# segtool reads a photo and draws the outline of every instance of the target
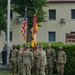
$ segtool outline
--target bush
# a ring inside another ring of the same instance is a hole
[[[75,43],[74,45],[70,44],[64,44],[61,42],[56,42],[58,43],[51,42],[52,48],[57,52],[59,46],[62,46],[64,51],[66,52],[67,57],[67,61],[65,65],[65,75],[75,75]],[[36,44],[41,45],[45,46],[44,47],[44,49],[46,49],[49,42],[39,42]],[[53,72],[56,73],[57,72],[56,69],[56,65],[54,64],[55,65],[54,70]],[[31,48],[31,43],[26,43],[30,45]],[[23,44],[24,47],[26,44]],[[19,45],[16,47],[19,48]]]

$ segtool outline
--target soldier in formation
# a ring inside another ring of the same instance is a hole
[[[18,75],[23,75],[23,71],[22,58],[23,50],[24,50],[23,46],[20,46],[20,49],[17,54],[17,58],[18,68]]]
[[[11,66],[12,75],[16,75],[17,67],[17,63],[16,65],[17,61],[17,54],[18,50],[16,48],[14,44],[12,47],[11,56],[10,60]]]
[[[44,51],[46,51],[47,61],[46,70],[46,74],[48,75],[49,71],[50,73],[50,75],[54,74],[53,73],[53,62],[56,61],[55,57],[55,53],[54,49],[51,48],[51,44],[48,44],[48,48]]]
[[[56,54],[54,50],[54,49],[51,48],[51,44],[48,44],[48,47],[44,52],[43,47],[44,46],[38,46],[34,47],[30,52],[30,49],[28,45],[24,48],[21,46],[19,50],[16,49],[14,45],[13,46],[13,50],[11,52],[11,60],[10,58],[12,69],[11,67],[12,71],[12,75],[16,75],[17,65],[18,63],[18,75],[31,75],[31,69],[33,73],[33,75],[45,75],[45,70],[46,68],[46,73],[47,75],[50,71],[50,75],[54,74],[52,73],[53,71],[53,62],[55,61],[56,62],[58,75],[63,75],[64,73],[64,65],[66,62],[66,53],[63,51],[61,46],[60,45],[59,50]]]
[[[29,52],[29,47],[27,45],[26,50],[23,51],[22,57],[23,69],[23,75],[31,75],[31,67],[32,69],[34,59],[33,58],[33,54],[30,50]]]
[[[41,75],[45,75],[45,71],[46,61],[46,54],[44,50],[43,51],[43,46],[39,46],[40,58],[40,62],[39,66],[40,64],[39,70],[39,74]]]
[[[33,53],[34,61],[32,71],[33,69],[32,73],[33,71],[33,75],[39,75],[39,69],[40,65],[39,67],[40,61],[40,54],[38,50],[37,51],[37,46],[33,48]]]
[[[66,53],[62,50],[62,46],[60,46],[56,56],[57,67],[57,71],[58,75],[63,75],[64,73],[64,66],[66,62]]]

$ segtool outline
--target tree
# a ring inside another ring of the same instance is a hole
[[[13,8],[14,11],[18,13],[23,17],[24,17],[26,7],[27,7],[28,21],[28,27],[29,31],[31,27],[32,29],[33,24],[33,18],[34,14],[36,11],[37,8],[37,15],[38,21],[39,23],[45,21],[44,18],[45,20],[45,12],[43,11],[43,7],[46,6],[47,2],[46,0],[12,0]]]
[[[6,31],[7,27],[6,20],[6,15],[5,17],[6,11],[7,0],[0,0],[0,33],[1,35],[1,31]]]

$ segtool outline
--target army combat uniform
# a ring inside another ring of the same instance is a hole
[[[46,54],[44,50],[40,51],[40,65],[39,74],[41,75],[45,75],[45,71],[46,63]]]
[[[19,50],[17,54],[18,56],[18,62],[17,60],[18,66],[18,73],[19,75],[23,75],[23,70],[22,59],[22,55],[23,51],[21,50]]]
[[[18,50],[17,49],[13,49],[11,52],[11,56],[10,60],[11,64],[12,75],[16,75],[17,67],[17,54]]]
[[[53,61],[55,61],[55,53],[54,49],[50,48],[51,49],[46,49],[46,53],[47,61],[46,69],[46,73],[47,75],[50,71],[50,73],[52,75],[52,70],[53,72],[52,68],[53,70]]]
[[[40,65],[39,67],[40,61],[40,52],[37,50],[33,50],[33,54],[34,58],[33,66],[32,70],[33,68],[33,75],[38,75],[39,73],[39,69]]]
[[[22,57],[23,63],[23,75],[31,75],[31,69],[33,62],[33,53],[30,51],[26,49],[23,53]]]
[[[57,54],[57,69],[58,75],[63,75],[64,73],[64,66],[66,62],[66,53],[63,51],[58,51]]]

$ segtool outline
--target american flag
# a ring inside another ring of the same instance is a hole
[[[24,38],[24,40],[26,40],[27,34],[27,26],[28,28],[27,23],[27,12],[25,12],[24,21],[23,19],[22,28],[21,30]]]

